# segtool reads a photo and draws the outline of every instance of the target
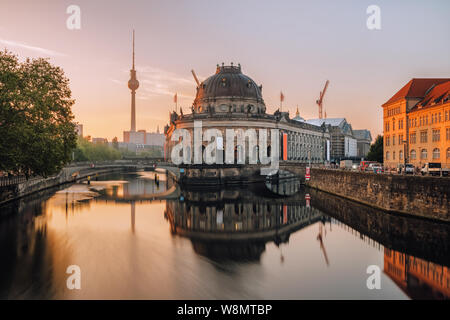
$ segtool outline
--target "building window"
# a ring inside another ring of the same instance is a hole
[[[410,153],[410,158],[413,160],[417,159],[416,158],[416,152],[413,148]]]
[[[395,150],[394,152],[393,150],[393,160],[395,160],[396,154]]]
[[[388,135],[386,138],[385,145],[388,146],[389,146],[390,142],[390,138]]]
[[[421,159],[427,159],[427,149],[422,149],[421,152]]]
[[[392,120],[392,128],[394,132],[395,130],[395,120]]]
[[[398,143],[399,145],[403,144],[403,134],[402,134],[398,136]]]
[[[395,145],[396,137],[394,134],[393,136],[392,143],[393,141],[392,145]]]
[[[447,153],[446,151],[447,155],[447,159],[450,159],[450,146],[448,149],[447,147]]]
[[[449,111],[445,111],[445,121],[449,121]]]
[[[416,133],[414,132],[415,133],[411,133],[410,136],[410,142],[411,144],[415,144],[416,142]]]
[[[439,142],[440,140],[440,130],[438,129],[433,129],[432,132],[432,141],[435,142]]]
[[[432,154],[433,159],[439,159],[440,157],[440,150],[439,148],[435,148],[433,151],[433,156]]]
[[[399,160],[403,160],[403,151],[399,151]]]
[[[386,153],[386,160],[389,160],[390,156],[390,154],[388,150]]]
[[[421,131],[420,134],[420,142],[423,143],[427,143],[427,130],[423,130],[425,131]]]
[[[450,128],[446,128],[446,140],[450,140]]]
[[[439,123],[440,123],[442,119],[441,118],[441,112],[439,112]]]

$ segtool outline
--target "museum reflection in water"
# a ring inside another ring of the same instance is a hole
[[[190,239],[195,253],[218,263],[223,261],[246,262],[259,261],[271,242],[277,246],[288,243],[291,235],[314,224],[319,226],[315,240],[326,264],[330,264],[323,238],[326,225],[344,228],[360,239],[382,250],[384,254],[384,273],[409,297],[415,299],[450,299],[449,258],[449,226],[391,216],[382,218],[369,208],[313,190],[305,190],[296,179],[268,181],[265,185],[256,185],[244,188],[200,189],[181,189],[167,182],[164,175],[143,175],[114,175],[105,177],[103,181],[92,181],[92,186],[97,192],[88,191],[78,192],[76,188],[85,186],[75,185],[56,194],[36,195],[1,209],[4,216],[0,221],[0,298],[23,297],[52,298],[56,296],[49,283],[65,283],[66,272],[63,268],[71,263],[72,248],[62,250],[57,248],[63,242],[55,232],[49,232],[46,215],[57,207],[64,208],[66,216],[85,211],[95,203],[129,205],[129,229],[134,235],[136,222],[136,207],[138,203],[154,202],[165,203],[164,217],[170,226],[173,235]]]
[[[318,222],[329,222],[330,218],[318,210],[305,203],[306,200],[292,199],[277,197],[277,193],[292,196],[299,191],[300,185],[299,180],[291,180],[283,183],[270,185],[271,189],[267,189],[263,186],[251,189],[234,188],[218,190],[183,190],[180,200],[167,200],[165,216],[170,223],[171,231],[175,234],[190,238],[196,252],[209,258],[221,260],[231,259],[236,260],[258,260],[263,252],[267,242],[272,241],[277,245],[287,242],[291,233]]]
[[[172,232],[177,235],[190,238],[196,252],[211,259],[259,260],[268,242],[274,242],[277,246],[288,241],[291,234],[310,225],[320,222],[317,238],[320,244],[326,263],[329,264],[325,247],[322,241],[322,226],[327,223],[340,225],[372,245],[384,250],[384,271],[405,294],[413,299],[450,299],[449,267],[388,248],[370,238],[370,232],[364,234],[359,232],[358,224],[351,226],[344,224],[330,214],[311,206],[311,195],[301,191],[300,182],[294,178],[283,181],[274,181],[266,182],[266,188],[241,189],[184,191],[180,201],[167,201],[165,217],[170,223]],[[444,245],[438,259],[448,264],[448,246]],[[443,226],[443,238],[448,240],[448,227]],[[313,190],[314,195],[320,194],[322,203],[328,196]],[[395,224],[403,224],[398,217],[389,222]],[[429,231],[433,230],[433,226],[423,222]],[[439,245],[440,239],[436,239],[432,246]],[[409,235],[398,241],[409,241]],[[348,203],[348,210],[352,210],[353,203]],[[397,246],[397,242],[386,244]],[[360,206],[364,211],[367,207]],[[417,228],[424,228],[423,224]],[[414,233],[414,227],[410,232]]]

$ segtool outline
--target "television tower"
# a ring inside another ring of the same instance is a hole
[[[128,82],[128,86],[131,91],[131,132],[135,132],[136,130],[136,114],[135,97],[136,91],[139,87],[139,83],[136,77],[135,62],[135,53],[134,49],[135,45],[135,33],[133,29],[133,37],[132,44],[133,48],[132,53],[132,68],[130,71],[130,79]]]

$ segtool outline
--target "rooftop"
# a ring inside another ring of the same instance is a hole
[[[305,121],[308,123],[313,125],[320,126],[324,123],[327,125],[335,126],[339,126],[347,119],[343,118],[328,118],[324,119],[312,119]]]
[[[384,106],[390,104],[400,99],[405,98],[423,98],[431,87],[441,84],[441,83],[450,81],[450,78],[413,78],[395,94],[388,101],[381,106]]]
[[[363,139],[369,140],[371,141],[372,139],[370,131],[366,129],[363,129],[359,130],[353,130],[353,134],[356,139],[359,140],[365,140]]]
[[[412,108],[411,111],[429,107],[436,106],[434,105],[445,103],[450,101],[450,80],[431,87],[427,92],[423,99]]]

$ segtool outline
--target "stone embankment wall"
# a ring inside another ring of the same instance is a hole
[[[326,169],[311,168],[311,179],[307,184],[308,186],[333,194],[381,209],[398,213],[428,218],[450,222],[449,208],[450,194],[450,178],[413,176],[407,175],[393,175]]]
[[[47,178],[33,178],[25,182],[0,188],[0,205],[5,203],[34,193],[43,190],[67,183],[73,182],[77,180],[84,179],[91,176],[114,172],[120,172],[132,170],[136,170],[136,166],[103,165],[105,166],[88,167],[84,166],[78,167],[68,167],[63,169],[58,175]],[[76,177],[71,176],[75,173],[77,173]]]

